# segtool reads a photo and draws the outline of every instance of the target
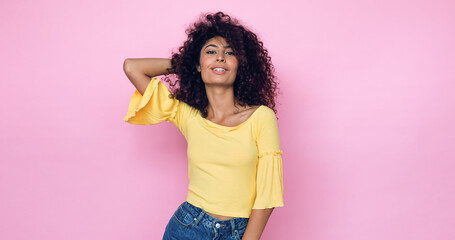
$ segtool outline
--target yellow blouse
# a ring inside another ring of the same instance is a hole
[[[233,127],[222,126],[202,117],[199,111],[182,101],[171,98],[170,91],[158,78],[152,78],[143,96],[136,90],[131,99],[125,121],[137,125],[155,124],[165,121],[170,122],[180,129],[187,141],[189,189],[186,201],[211,213],[225,216],[249,218],[252,209],[262,209],[283,206],[282,161],[276,117],[273,110],[264,105],[260,106],[245,122]]]

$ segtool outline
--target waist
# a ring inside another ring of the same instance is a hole
[[[196,206],[186,201],[185,202],[181,204],[181,208],[187,211],[193,216],[198,216],[197,218],[204,222],[207,225],[215,226],[216,228],[220,228],[225,227],[234,229],[235,228],[237,229],[246,227],[246,226],[248,222],[249,218],[234,217],[227,219],[219,219],[211,215],[203,209]]]
[[[218,218],[222,220],[227,220],[227,218],[249,218],[254,201],[254,191],[251,196],[243,197],[236,196],[235,198],[231,197],[215,197],[211,195],[204,195],[203,192],[191,191],[191,188],[187,195],[186,201],[194,206],[202,209],[208,214],[215,218]],[[231,194],[234,196],[237,194]]]
[[[213,213],[207,212],[205,212],[211,216],[216,218],[220,220],[228,220],[234,218],[234,217],[219,215]]]

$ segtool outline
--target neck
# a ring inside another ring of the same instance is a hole
[[[226,87],[224,86],[210,86],[206,85],[205,87],[207,96],[209,103],[207,109],[207,114],[208,112],[207,118],[215,120],[222,119],[225,117],[234,113],[237,106],[235,103],[235,100],[233,90],[233,86]]]

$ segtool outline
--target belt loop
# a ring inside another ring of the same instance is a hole
[[[236,229],[235,220],[236,219],[232,218],[230,220],[231,225],[232,233],[231,233],[234,238],[236,235]]]
[[[194,223],[196,225],[200,222],[203,217],[205,213],[204,211],[201,211],[196,219]]]

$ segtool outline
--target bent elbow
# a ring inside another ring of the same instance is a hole
[[[123,65],[123,69],[126,74],[129,74],[133,72],[132,62],[133,60],[129,58],[126,58],[124,61]]]

